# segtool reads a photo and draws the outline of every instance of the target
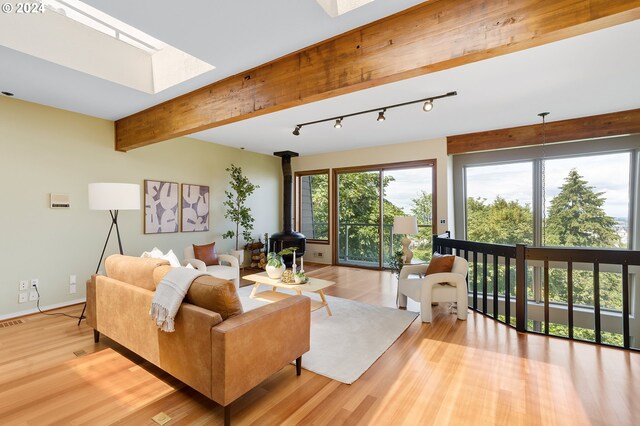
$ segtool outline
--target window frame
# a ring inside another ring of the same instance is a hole
[[[542,160],[611,154],[625,152],[629,152],[629,184],[628,241],[627,250],[640,250],[640,198],[637,192],[640,188],[640,134],[566,142],[546,145],[454,155],[452,164],[454,207],[454,222],[453,235],[458,235],[465,239],[467,234],[466,199],[466,167],[533,161],[533,170],[534,246],[539,246],[541,241],[542,207],[542,181],[540,173]],[[637,309],[640,305],[640,291],[637,291],[638,274],[630,270],[630,311],[632,318],[636,317]],[[529,303],[537,303],[536,295],[541,291],[541,277],[540,266],[533,265],[534,269],[533,283],[534,287],[534,300],[529,300]],[[551,310],[562,309],[567,305],[555,303],[550,304]],[[606,264],[600,272],[616,272],[607,270]]]
[[[438,199],[437,188],[437,158],[399,162],[366,165],[349,167],[335,168],[331,169],[332,174],[331,179],[331,203],[332,207],[331,218],[331,234],[335,242],[332,247],[333,265],[378,270],[385,270],[382,250],[380,250],[379,257],[379,267],[360,266],[339,263],[338,258],[338,194],[338,175],[345,173],[376,171],[380,172],[380,183],[382,183],[384,172],[390,170],[407,169],[423,167],[431,167],[432,177],[432,221],[431,226],[433,235],[437,233],[437,203]],[[382,225],[383,207],[383,197],[381,191],[380,198],[380,222]],[[381,244],[383,240],[383,235],[382,226],[380,226],[380,240]]]
[[[327,217],[328,221],[327,226],[327,239],[318,239],[306,238],[307,243],[327,245],[331,245],[332,227],[332,210],[331,206],[332,194],[331,176],[330,169],[319,169],[315,170],[297,171],[294,174],[296,200],[295,217],[294,222],[298,231],[301,232],[302,227],[300,222],[302,206],[301,191],[300,178],[306,176],[327,175]]]
[[[514,163],[520,163],[529,161],[533,162],[533,185],[534,245],[540,245],[541,241],[542,205],[542,180],[539,175],[542,160],[610,154],[625,152],[630,152],[628,231],[629,236],[627,250],[637,250],[640,246],[640,234],[637,230],[640,223],[637,192],[640,188],[640,175],[638,171],[638,163],[640,159],[640,135],[629,135],[619,137],[603,138],[581,141],[543,145],[533,147],[519,148],[454,155],[452,171],[453,177],[454,205],[454,234],[466,239],[467,233],[466,190],[466,167],[485,166]]]

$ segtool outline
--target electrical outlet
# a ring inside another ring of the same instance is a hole
[[[36,277],[36,279],[31,279],[30,284],[31,282],[31,288],[35,288],[38,287],[39,283],[39,281]]]
[[[69,283],[72,284],[76,284],[77,280],[76,282],[76,275],[70,275],[70,278]]]
[[[27,302],[28,298],[28,293],[26,292],[20,292],[19,295],[19,303],[23,303]]]
[[[21,280],[19,283],[19,290],[22,291],[26,291],[28,288],[29,284],[28,280]]]
[[[76,284],[70,284],[69,289],[69,293],[71,294],[75,294],[77,292],[77,288]]]
[[[29,293],[29,301],[36,301],[38,298],[38,294],[35,290],[31,290]]]
[[[446,219],[440,219],[440,224],[446,224]]]

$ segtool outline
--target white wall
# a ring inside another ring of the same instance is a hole
[[[184,246],[215,241],[221,252],[232,249],[232,242],[219,236],[232,226],[223,217],[224,190],[229,180],[225,168],[234,163],[241,166],[251,181],[261,187],[250,199],[249,204],[256,219],[254,233],[255,237],[280,230],[281,167],[279,158],[244,151],[187,138],[181,138],[123,153],[114,151],[114,126],[113,122],[9,98],[0,98],[0,179],[2,185],[0,255],[0,318],[15,316],[35,308],[35,302],[18,304],[19,280],[40,279],[41,306],[64,304],[85,297],[84,281],[94,272],[110,223],[108,212],[88,210],[87,184],[91,182],[128,182],[142,185],[144,178],[210,186],[211,202],[210,232],[143,235],[143,211],[121,211],[119,221],[125,254],[137,255],[156,246],[166,251],[172,248],[181,259]],[[51,192],[70,194],[71,208],[55,210],[49,208],[49,196]],[[78,276],[78,294],[69,294],[69,277],[72,273]],[[112,237],[107,254],[117,253],[116,238]]]
[[[294,172],[321,169],[329,169],[356,166],[372,165],[420,160],[435,159],[437,170],[437,220],[445,219],[448,223],[436,225],[439,234],[449,229],[448,196],[449,179],[447,169],[449,163],[446,151],[446,138],[433,140],[391,145],[323,154],[296,157],[292,159],[292,168]],[[332,263],[332,239],[330,244],[309,244],[305,256],[305,260],[321,263]],[[315,255],[319,252],[324,253],[321,258]],[[330,212],[332,212],[332,201],[330,195]],[[330,171],[330,180],[333,178]]]

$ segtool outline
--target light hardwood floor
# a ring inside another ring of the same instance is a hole
[[[536,424],[553,425],[606,424],[625,425],[640,424],[640,354],[516,332],[479,314],[471,313],[467,322],[458,321],[442,307],[437,307],[432,326],[415,321],[390,349],[354,384],[346,385],[304,370],[297,378],[293,364],[274,375],[232,405],[232,423],[261,425],[328,424],[420,425],[429,424]],[[94,345],[92,330],[83,323],[79,328],[71,318],[36,315],[22,318],[23,324],[0,328],[0,425],[89,424],[153,425],[152,416],[164,411],[173,419],[169,424],[221,425],[223,419],[221,407],[106,338]],[[390,273],[349,268],[328,267],[314,270],[313,276],[338,282],[327,294],[391,307],[395,307],[395,283]],[[81,305],[59,310],[76,316],[80,313]]]

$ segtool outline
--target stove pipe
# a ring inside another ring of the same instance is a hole
[[[274,155],[282,158],[283,184],[283,231],[272,235],[269,242],[269,250],[276,252],[289,247],[297,247],[296,253],[296,257],[300,257],[304,254],[306,238],[303,234],[293,231],[293,211],[294,207],[293,194],[293,175],[291,167],[291,158],[300,154],[290,151],[274,152]],[[284,256],[286,267],[291,267],[293,260],[292,256]]]

